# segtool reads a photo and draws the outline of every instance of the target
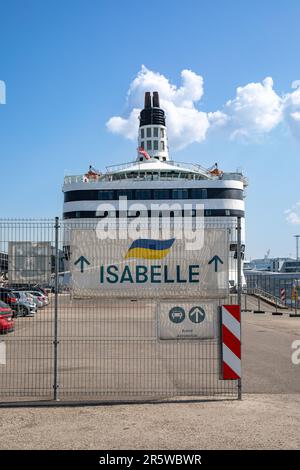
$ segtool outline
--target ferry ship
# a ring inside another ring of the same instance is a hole
[[[108,166],[105,172],[96,171],[92,166],[84,175],[65,176],[63,190],[64,195],[63,218],[69,227],[75,224],[79,227],[79,222],[86,223],[96,223],[101,218],[110,216],[107,211],[99,212],[99,203],[109,203],[114,209],[116,218],[122,215],[118,213],[119,201],[120,197],[126,197],[129,209],[125,215],[129,218],[141,216],[139,212],[130,210],[130,204],[143,203],[149,210],[152,203],[178,203],[182,206],[187,203],[191,204],[193,208],[202,203],[204,219],[216,226],[229,227],[231,240],[230,249],[231,253],[229,281],[233,288],[236,284],[236,231],[231,229],[236,225],[237,217],[241,217],[242,235],[242,248],[245,248],[245,208],[244,200],[247,181],[241,172],[225,172],[220,170],[216,163],[209,170],[198,164],[177,162],[170,159],[165,112],[160,106],[159,93],[154,91],[145,93],[144,109],[140,112],[139,121],[137,157],[134,161],[118,165]],[[161,216],[173,216],[163,212]],[[64,249],[68,251],[67,241]],[[192,208],[192,216],[196,213]]]

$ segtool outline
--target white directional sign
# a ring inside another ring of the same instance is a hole
[[[162,340],[176,340],[193,339],[198,340],[213,339],[218,337],[219,333],[218,310],[218,305],[217,301],[205,302],[199,299],[192,302],[179,302],[164,301],[159,303],[157,314],[158,338]]]
[[[183,240],[175,237],[158,239],[144,238],[115,240],[98,238],[95,230],[73,229],[71,233],[71,272],[73,294],[81,296],[90,296],[140,298],[184,298],[188,297],[209,298],[220,298],[226,296],[228,292],[228,233],[226,229],[205,229],[203,243],[199,246],[192,247]],[[199,319],[199,313],[195,312],[195,319]]]

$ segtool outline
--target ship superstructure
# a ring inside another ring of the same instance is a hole
[[[138,134],[138,146],[136,160],[131,162],[107,167],[105,172],[100,172],[90,167],[88,172],[82,175],[65,176],[63,188],[64,196],[63,217],[70,224],[76,224],[80,221],[95,223],[100,219],[110,216],[109,211],[100,211],[98,206],[105,202],[114,208],[114,216],[119,217],[126,217],[130,218],[143,216],[140,211],[131,209],[132,204],[143,203],[151,218],[150,208],[153,203],[166,203],[173,204],[177,202],[183,205],[187,203],[191,204],[191,215],[194,215],[196,204],[202,204],[204,219],[214,224],[230,228],[232,259],[230,279],[231,284],[236,283],[235,253],[236,234],[232,228],[236,222],[237,216],[241,217],[242,227],[242,241],[244,249],[245,243],[244,219],[245,215],[244,192],[247,181],[241,172],[224,172],[219,170],[216,164],[210,169],[206,169],[200,165],[177,162],[170,159],[169,153],[165,111],[160,107],[159,96],[158,92],[146,92],[144,106],[140,114]],[[121,197],[126,197],[128,205],[128,210],[126,214],[119,214],[119,201]],[[164,211],[159,215],[163,217],[177,214],[169,214]]]

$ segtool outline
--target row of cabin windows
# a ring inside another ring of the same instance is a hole
[[[165,151],[165,143],[164,141],[160,141],[160,150],[159,147],[159,142],[158,140],[150,141],[152,140],[147,140],[146,143],[146,150],[156,150]],[[145,142],[143,141],[141,141],[141,146],[144,150],[145,148]]]
[[[181,188],[169,189],[165,189],[130,189],[108,190],[81,190],[69,191],[65,193],[65,202],[68,202],[84,200],[117,200],[121,197],[125,197],[129,200],[160,200],[167,199],[171,200],[186,199],[234,199],[243,200],[243,191],[238,189],[222,188]]]
[[[200,216],[211,217],[209,216],[218,217],[227,216],[234,217],[244,217],[244,211],[240,210],[232,209],[205,209],[204,212],[200,213],[194,209],[188,211],[179,210],[166,212],[158,211],[154,212],[149,210],[144,213],[141,211],[127,211],[126,213],[117,211],[110,212],[106,211],[78,211],[66,212],[62,215],[64,219],[79,218],[104,218],[109,217],[124,218],[124,216],[130,218],[135,218],[140,216],[157,217],[171,217],[169,218],[178,217],[187,217],[185,216],[193,217]]]
[[[126,173],[118,173],[110,175],[106,177],[106,181],[114,181],[127,179],[146,180],[160,180],[166,179],[170,180],[176,179],[201,180],[205,179],[200,174],[184,172],[176,171],[172,170],[172,171],[142,171],[135,171],[137,172],[130,171]],[[155,156],[154,158],[158,160],[165,161],[168,159],[165,157]],[[140,157],[140,161],[144,161],[144,157]]]
[[[146,133],[145,133],[145,129],[141,129],[140,132],[141,138],[144,139],[146,134],[147,139],[152,137],[152,128],[148,127],[150,128],[146,128]],[[158,138],[159,134],[159,128],[155,127],[154,129],[153,127],[153,137],[154,137]],[[165,130],[162,128],[160,128],[160,138],[164,138],[165,136]]]

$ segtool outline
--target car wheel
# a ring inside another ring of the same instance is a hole
[[[28,311],[26,307],[22,307],[21,312],[20,312],[23,317],[27,316],[29,312]]]

